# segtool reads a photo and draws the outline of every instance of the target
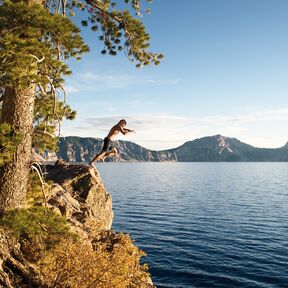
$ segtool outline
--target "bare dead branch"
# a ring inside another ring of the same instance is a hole
[[[39,89],[44,96],[46,93],[45,89],[44,88],[41,84],[38,84]]]
[[[42,134],[43,136],[43,134],[48,136],[52,138],[56,137],[54,134],[50,133],[46,132],[48,131],[39,130],[35,129],[33,133],[34,134],[39,134],[37,135]]]
[[[62,0],[61,3],[62,1],[62,14],[65,15],[66,15],[66,0]]]
[[[38,162],[34,162],[33,164],[32,162],[31,169],[35,171],[36,171],[36,172],[41,184],[41,189],[43,194],[44,200],[44,204],[46,208],[47,206],[47,196],[45,190],[45,186],[47,186],[48,185],[44,182],[44,178],[40,164]]]
[[[36,59],[37,63],[41,63],[42,62],[46,59],[45,58],[43,55],[41,59],[40,59],[36,56],[32,54],[30,54],[28,55]]]

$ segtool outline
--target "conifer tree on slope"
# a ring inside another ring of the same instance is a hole
[[[103,42],[102,54],[114,55],[123,50],[130,60],[135,63],[136,67],[146,66],[152,63],[158,65],[162,55],[148,51],[149,43],[149,35],[145,30],[144,26],[137,16],[141,14],[143,9],[139,0],[124,0],[117,3],[106,0],[16,0],[12,1],[0,1],[0,86],[2,93],[0,100],[1,115],[0,124],[0,211],[11,209],[22,206],[25,202],[29,169],[30,169],[32,139],[34,138],[35,145],[53,146],[55,142],[54,134],[58,121],[64,118],[73,118],[75,114],[61,97],[65,97],[65,91],[63,87],[63,77],[72,73],[64,62],[72,56],[79,60],[82,54],[89,50],[80,35],[80,29],[69,19],[77,13],[88,18],[82,21],[82,25],[94,31],[97,38]],[[118,9],[118,4],[125,5],[125,10]],[[131,12],[136,13],[134,17]]]

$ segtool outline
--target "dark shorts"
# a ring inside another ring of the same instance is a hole
[[[107,152],[114,148],[113,144],[113,140],[112,142],[109,138],[105,137],[104,139],[104,143],[103,147],[101,151],[101,153],[103,152]]]

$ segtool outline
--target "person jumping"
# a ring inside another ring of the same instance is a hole
[[[111,128],[108,134],[104,139],[104,143],[101,152],[94,157],[89,163],[90,166],[93,166],[93,163],[100,160],[104,163],[105,158],[110,157],[113,155],[117,155],[118,153],[116,149],[113,145],[113,142],[116,137],[120,132],[124,135],[128,133],[134,132],[135,134],[135,131],[130,129],[124,128],[125,127],[127,123],[125,119],[121,119],[118,123]]]

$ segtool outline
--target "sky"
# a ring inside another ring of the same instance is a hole
[[[188,141],[201,137],[219,134],[229,137],[233,137],[257,147],[279,147],[284,145],[288,140],[288,0],[154,0],[152,4],[145,4],[146,8],[151,8],[152,13],[141,18],[151,36],[151,51],[164,53],[165,57],[160,65],[139,69],[129,62],[124,53],[117,56],[101,55],[102,43],[97,40],[98,35],[83,27],[82,35],[92,50],[79,62],[70,61],[69,65],[74,74],[65,80],[68,94],[68,102],[77,112],[76,120],[64,122],[61,132],[63,136],[76,136],[104,138],[111,127],[124,117],[127,121],[127,127],[135,129],[137,133],[119,137],[119,139],[131,141],[150,149],[161,150],[177,147]],[[79,14],[73,19],[77,24],[82,20]]]

